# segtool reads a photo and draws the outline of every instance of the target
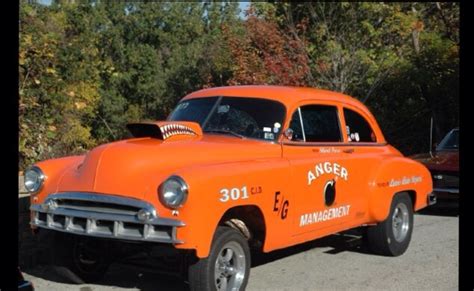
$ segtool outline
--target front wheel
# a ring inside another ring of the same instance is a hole
[[[53,257],[53,264],[57,272],[62,276],[77,284],[91,283],[100,281],[105,274],[112,260],[109,253],[109,249],[106,241],[90,238],[67,234],[57,233],[54,240]]]
[[[389,215],[386,220],[374,226],[369,227],[367,230],[367,238],[369,247],[374,253],[387,256],[398,256],[403,254],[407,249],[410,242],[413,228],[413,205],[411,199],[407,193],[398,193],[393,198]]]
[[[206,258],[198,260],[195,264],[189,266],[188,272],[188,277],[191,290],[244,290],[247,284],[250,271],[250,253],[247,241],[243,235],[234,229],[227,227],[218,227],[213,240],[209,256]]]

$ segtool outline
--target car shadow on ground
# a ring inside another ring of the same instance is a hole
[[[153,260],[144,261],[144,265],[148,267],[142,267],[135,265],[131,265],[126,262],[116,263],[112,264],[108,272],[102,280],[94,284],[81,284],[74,288],[69,285],[67,289],[79,290],[83,291],[88,290],[93,290],[99,286],[107,286],[113,288],[132,288],[145,291],[150,290],[189,290],[188,284],[183,276],[176,276],[162,273],[158,270],[153,270]],[[286,257],[320,248],[331,248],[323,252],[326,254],[337,254],[346,251],[368,254],[370,253],[363,244],[362,233],[361,229],[355,229],[295,246],[267,253],[256,253],[252,254],[252,268],[267,264]],[[44,265],[24,270],[24,273],[49,281],[71,285],[70,281],[66,278],[54,268],[50,266]]]
[[[44,280],[68,285],[62,285],[52,288],[50,284],[45,288],[41,285],[30,279],[36,286],[40,285],[42,290],[58,290],[62,289],[86,291],[91,290],[96,290],[103,286],[111,289],[118,288],[126,288],[146,291],[157,290],[164,290],[162,291],[173,290],[179,291],[189,290],[188,285],[184,278],[158,272],[148,268],[141,268],[134,265],[130,265],[122,263],[113,263],[102,280],[92,284],[77,284],[73,283],[62,273],[52,266],[48,265],[37,266],[26,270],[22,270],[24,274],[27,274]]]
[[[455,217],[459,216],[459,201],[457,200],[442,200],[438,199],[437,203],[431,206],[425,208],[417,212],[417,214],[424,215],[444,216],[451,217]]]
[[[290,256],[320,248],[330,248],[322,252],[325,254],[330,254],[332,255],[347,251],[373,255],[373,254],[367,247],[363,235],[363,228],[349,230],[308,242],[291,247],[267,253],[261,253],[253,254],[252,259],[252,267],[256,267]]]

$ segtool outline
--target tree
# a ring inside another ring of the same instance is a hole
[[[248,13],[248,18],[241,26],[233,27],[224,27],[224,36],[235,63],[232,70],[232,78],[230,78],[228,84],[232,85],[255,84],[272,84],[301,86],[308,83],[307,77],[309,72],[308,58],[302,52],[305,44],[280,30],[275,19],[275,15],[270,11],[264,15],[257,15],[253,8]]]
[[[90,132],[90,119],[94,117],[94,113],[99,97],[98,92],[99,82],[97,49],[94,44],[95,38],[86,25],[81,27],[76,23],[72,23],[71,19],[77,20],[84,17],[94,18],[85,10],[80,10],[75,5],[65,6],[60,9],[55,4],[48,8],[38,4],[27,5],[22,3],[20,13],[20,91],[20,162],[23,166],[39,159],[45,159],[60,155],[79,153],[95,145],[95,141]],[[90,44],[84,46],[78,44]]]
[[[164,119],[180,98],[192,91],[215,84],[224,84],[229,76],[230,59],[225,47],[221,45],[220,26],[224,23],[232,23],[237,20],[237,3],[128,3],[102,2],[96,7],[107,19],[100,31],[100,46],[101,57],[107,65],[107,69],[102,72],[101,100],[98,117],[94,127],[95,135],[104,141],[126,136],[125,123],[142,119]]]
[[[254,5],[260,15],[264,15],[273,9],[281,31],[289,32],[295,38],[306,44],[305,48],[310,68],[308,85],[343,92],[360,99],[373,109],[380,120],[390,142],[400,146],[408,154],[427,148],[418,141],[428,141],[430,116],[435,116],[436,137],[440,138],[452,127],[457,126],[459,101],[458,85],[459,3],[436,3],[414,2],[409,3],[341,2],[337,3],[321,2],[303,3],[274,1],[271,5],[259,3]],[[302,26],[307,29],[297,29]]]
[[[20,88],[20,168],[39,160],[84,152],[97,144],[128,137],[125,125],[129,122],[164,119],[180,98],[192,91],[213,86],[253,84],[269,84],[318,87],[343,92],[360,99],[374,111],[389,141],[408,153],[425,150],[430,117],[434,116],[437,139],[458,124],[459,36],[459,3],[424,2],[390,3],[366,2],[253,2],[245,18],[239,18],[238,2],[138,2],[54,0],[51,5],[42,5],[34,1],[22,0],[20,6]]]
[[[459,46],[458,42],[459,8],[458,3],[442,4],[445,19],[450,19],[450,25],[441,17],[437,3],[406,3],[404,9],[411,12],[417,20],[413,23],[412,42],[404,57],[375,93],[378,97],[369,103],[380,118],[380,122],[386,133],[386,138],[406,153],[415,153],[429,150],[430,118],[434,118],[435,131],[434,140],[439,142],[442,137],[451,129],[459,125]],[[447,29],[446,25],[452,27]]]

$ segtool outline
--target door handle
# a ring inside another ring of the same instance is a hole
[[[344,149],[343,152],[346,153],[353,153],[354,151],[354,149],[352,148],[348,148],[350,149]]]

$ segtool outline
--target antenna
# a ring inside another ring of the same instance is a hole
[[[430,128],[430,142],[429,153],[432,158],[433,158],[432,150],[433,144],[433,117],[431,117]]]

